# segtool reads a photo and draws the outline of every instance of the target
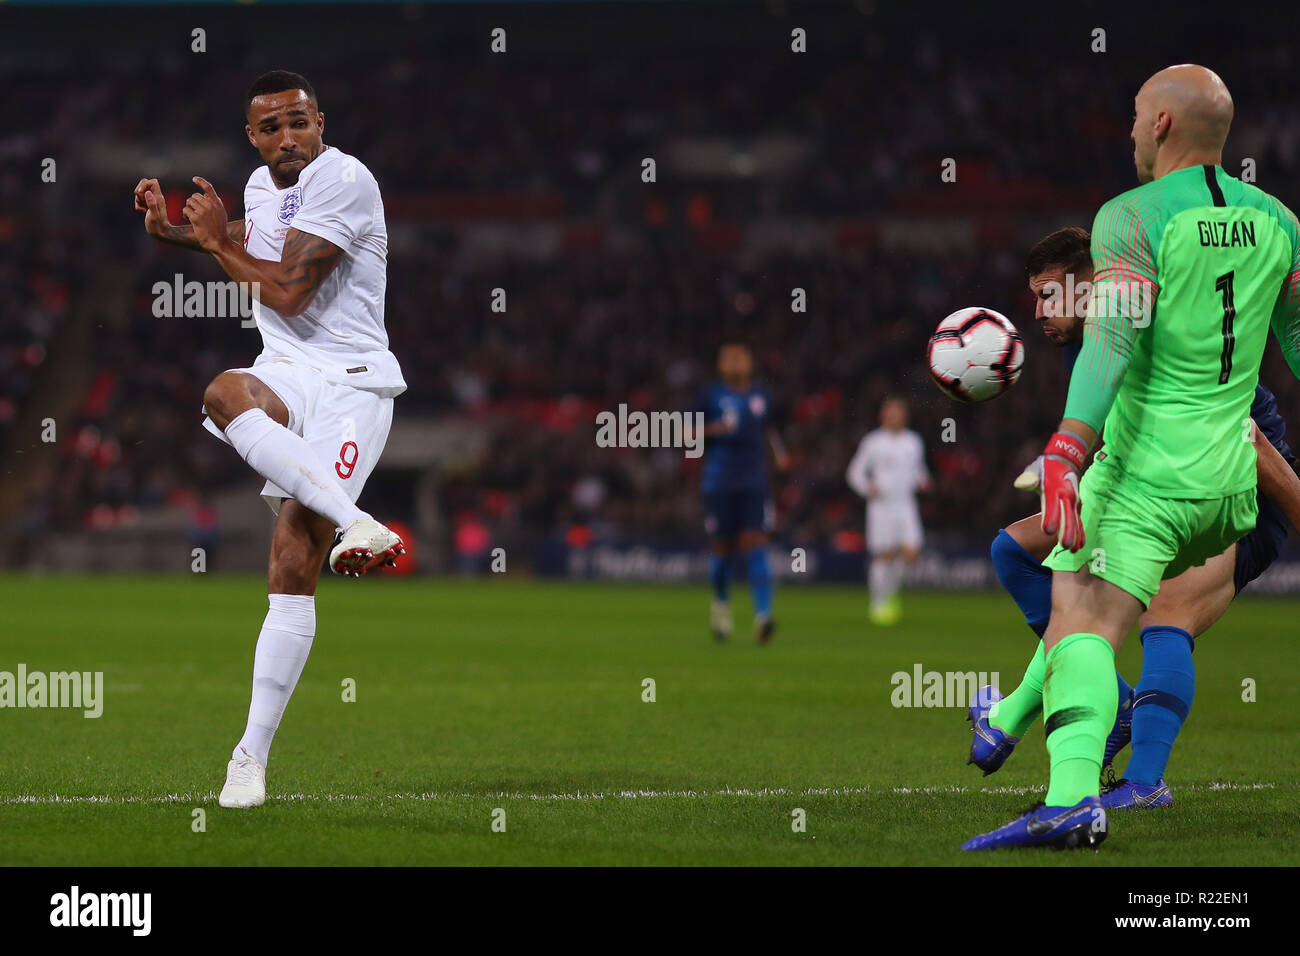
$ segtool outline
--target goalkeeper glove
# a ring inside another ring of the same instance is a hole
[[[1079,491],[1079,475],[1087,458],[1088,450],[1086,442],[1079,436],[1067,431],[1058,431],[1052,436],[1043,452],[1014,482],[1019,489],[1039,492],[1042,509],[1042,528],[1045,533],[1055,536],[1063,547],[1075,553],[1085,545],[1085,537],[1082,524]]]

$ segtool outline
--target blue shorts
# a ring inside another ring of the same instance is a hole
[[[1288,536],[1290,525],[1278,506],[1261,494],[1258,498],[1258,514],[1256,526],[1251,532],[1237,542],[1234,582],[1238,594],[1252,581],[1259,577],[1276,559]]]
[[[733,491],[704,492],[705,530],[710,538],[732,538],[745,531],[770,531],[772,512],[765,489],[742,489]]]

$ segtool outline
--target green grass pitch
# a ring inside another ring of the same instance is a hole
[[[1040,723],[1001,772],[987,779],[965,764],[969,736],[961,709],[892,707],[891,674],[913,670],[1000,672],[1003,689],[1013,687],[1032,649],[1032,636],[1002,594],[906,594],[901,626],[876,630],[867,623],[862,589],[789,587],[777,592],[778,636],[769,648],[748,638],[745,591],[736,594],[738,634],[718,647],[706,633],[708,596],[703,588],[486,580],[327,580],[321,587],[316,644],[272,751],[266,807],[226,812],[215,803],[229,752],[244,726],[254,643],[265,607],[262,583],[255,579],[198,575],[188,578],[0,578],[5,620],[0,669],[104,671],[104,710],[97,720],[70,710],[0,709],[0,865],[488,864],[1037,865],[1061,866],[1294,864],[1300,860],[1300,778],[1295,749],[1300,717],[1295,602],[1243,599],[1198,646],[1196,704],[1168,773],[1178,803],[1168,810],[1113,815],[1110,837],[1100,852],[961,854],[964,839],[1007,821],[1040,796],[1047,770]],[[1120,659],[1125,673],[1136,684],[1140,651],[1134,638]],[[1246,678],[1256,681],[1256,702],[1242,701]],[[645,678],[655,680],[655,702],[642,701]],[[805,832],[792,828],[795,808],[806,811]],[[356,702],[342,700],[347,678],[355,680]],[[206,811],[205,830],[195,833],[195,809]],[[504,811],[505,832],[492,829],[497,809]]]

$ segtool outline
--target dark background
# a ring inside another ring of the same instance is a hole
[[[1034,326],[1022,259],[1035,238],[1066,224],[1088,225],[1101,201],[1135,185],[1129,137],[1133,96],[1147,75],[1174,62],[1199,62],[1219,72],[1233,92],[1237,113],[1223,165],[1236,176],[1251,158],[1259,185],[1295,207],[1300,159],[1296,58],[1289,23],[1246,7],[1011,3],[985,9],[909,4],[523,4],[0,9],[0,520],[15,543],[0,564],[32,564],[35,540],[66,542],[53,566],[96,566],[97,541],[238,541],[239,500],[254,508],[260,479],[199,426],[202,388],[221,369],[252,364],[261,339],[232,320],[155,319],[149,290],[160,280],[226,278],[208,259],[149,240],[129,196],[139,177],[161,177],[176,214],[195,173],[217,184],[234,219],[257,156],[243,136],[243,91],[258,73],[284,67],[309,76],[327,119],[325,140],[366,162],[383,189],[390,235],[387,329],[411,389],[396,402],[399,433],[360,502],[379,517],[413,524],[428,568],[489,540],[531,555],[546,539],[702,545],[697,466],[677,453],[596,448],[596,410],[685,408],[711,375],[718,343],[733,337],[749,342],[784,414],[793,470],[773,479],[781,543],[859,549],[863,507],[842,481],[848,460],[888,392],[907,396],[938,484],[923,506],[929,540],[942,548],[982,548],[997,527],[1035,508],[1010,482],[1060,418],[1065,380],[1059,355]],[[1011,393],[985,406],[958,407],[937,391],[924,370],[924,342],[944,314],[971,304],[1005,311],[1026,338],[1026,372]],[[1271,343],[1263,376],[1292,418],[1300,392]],[[508,53],[489,52],[491,28],[507,29]],[[807,29],[809,53],[790,52],[792,28]],[[658,182],[640,182],[640,160],[656,157]],[[792,288],[807,290],[808,313],[790,312]],[[507,290],[508,312],[490,311],[491,289]],[[206,30],[207,53],[190,52],[192,28]],[[940,182],[941,161],[957,160],[957,183]],[[941,420],[955,418],[957,442],[940,442]],[[40,442],[44,419],[57,421],[58,442]],[[57,160],[57,182],[41,182],[44,158]],[[1106,30],[1106,53],[1090,51],[1096,27]]]

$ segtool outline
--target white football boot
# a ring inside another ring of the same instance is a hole
[[[329,565],[335,573],[360,577],[372,568],[383,565],[395,566],[396,557],[406,553],[400,537],[381,523],[367,517],[356,520],[344,531],[339,541],[330,552]]]
[[[719,601],[715,599],[711,604],[710,623],[710,629],[716,641],[723,642],[730,636],[733,626],[730,606],[728,602]]]
[[[259,806],[265,803],[265,767],[241,747],[237,756],[231,759],[228,764],[226,782],[219,797],[219,805],[224,808],[249,808]]]

